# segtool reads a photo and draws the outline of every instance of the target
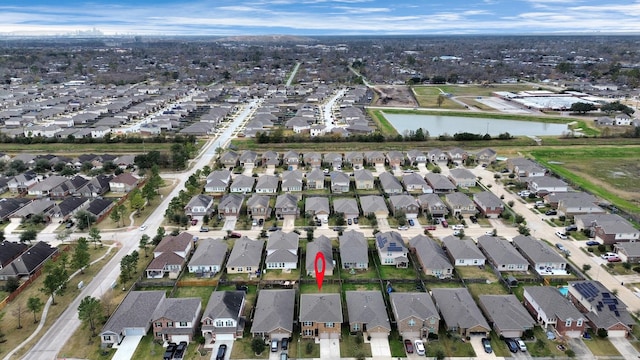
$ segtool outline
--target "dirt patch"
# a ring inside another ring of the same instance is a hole
[[[372,89],[378,94],[378,98],[375,104],[379,106],[402,107],[416,107],[418,104],[409,86],[377,86]]]

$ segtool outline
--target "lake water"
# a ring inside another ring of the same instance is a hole
[[[432,137],[446,134],[451,136],[457,133],[465,132],[483,135],[487,133],[494,137],[506,132],[515,136],[527,136],[531,135],[540,136],[557,136],[568,132],[568,128],[567,124],[559,124],[528,121],[509,120],[452,116],[430,115],[400,114],[392,114],[384,113],[385,118],[395,127],[399,134],[403,134],[407,131],[414,131],[420,128],[427,130]]]

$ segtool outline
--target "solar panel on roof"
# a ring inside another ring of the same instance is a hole
[[[608,305],[608,307],[610,311],[614,311],[616,310],[616,306],[612,304],[610,305]]]
[[[618,316],[619,318],[620,314],[619,311],[615,310],[614,312],[615,316]]]
[[[602,295],[603,298],[610,298],[611,294],[606,292],[603,292]]]

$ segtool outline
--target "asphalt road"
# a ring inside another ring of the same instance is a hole
[[[59,352],[81,323],[78,318],[77,309],[82,298],[89,296],[100,298],[105,291],[109,291],[112,284],[118,280],[121,259],[126,255],[137,249],[140,236],[145,233],[151,236],[155,235],[157,229],[162,223],[165,210],[172,198],[176,196],[183,187],[177,186],[161,203],[148,218],[145,223],[148,227],[144,232],[134,229],[126,232],[108,233],[102,233],[104,239],[114,239],[122,244],[121,248],[107,264],[101,269],[93,280],[87,284],[78,296],[52,325],[46,333],[42,334],[35,346],[22,357],[26,360],[51,360],[56,359]],[[181,183],[185,183],[188,178],[194,171],[210,163],[215,156],[217,147],[225,147],[231,139],[235,131],[246,121],[259,105],[261,101],[256,99],[250,102],[216,139],[209,140],[193,163],[192,167],[187,171],[173,174]],[[38,239],[44,241],[46,237],[55,239],[55,234],[47,234]],[[4,359],[10,359],[9,355]]]

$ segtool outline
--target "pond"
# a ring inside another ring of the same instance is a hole
[[[514,136],[558,136],[568,132],[568,124],[547,123],[531,121],[509,120],[485,118],[478,118],[454,116],[430,115],[406,114],[392,114],[384,113],[385,118],[395,127],[399,134],[405,134],[406,131],[414,131],[419,128],[423,128],[429,132],[429,136],[451,135],[464,132],[483,135],[487,133],[494,137],[506,132]]]

